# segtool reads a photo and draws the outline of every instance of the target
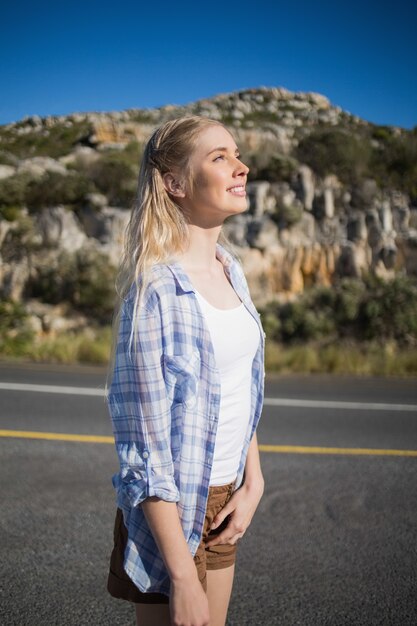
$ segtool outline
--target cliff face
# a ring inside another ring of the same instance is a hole
[[[51,300],[42,288],[46,270],[55,271],[58,281],[63,260],[86,254],[108,259],[111,265],[117,265],[122,238],[134,192],[141,149],[155,126],[168,119],[194,113],[220,120],[230,128],[251,171],[248,186],[248,211],[226,221],[224,228],[243,261],[255,302],[260,305],[271,299],[291,299],[312,284],[330,285],[339,276],[360,276],[369,270],[389,279],[398,271],[417,276],[417,132],[372,125],[334,106],[322,95],[310,93],[293,93],[281,88],[261,88],[217,96],[180,107],[170,105],[155,109],[133,109],[121,112],[77,114],[46,118],[32,117],[0,128],[0,289],[3,298],[28,301],[36,309],[36,296],[53,305],[59,302],[59,290]]]

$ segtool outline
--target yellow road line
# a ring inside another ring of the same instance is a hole
[[[417,457],[417,450],[385,449],[361,448],[349,448],[306,446],[282,445],[270,445],[260,444],[258,447],[261,452],[296,454],[351,455],[393,456],[400,456]],[[24,438],[31,439],[51,440],[96,443],[114,444],[114,438],[110,436],[89,435],[32,431],[6,430],[0,430],[0,437]]]
[[[274,445],[264,445],[262,444],[258,446],[260,451],[265,452],[300,454],[324,454],[349,455],[377,455],[381,456],[385,455],[392,456],[406,456],[417,457],[417,450],[383,449],[361,448],[346,448],[328,447],[306,446],[294,446],[288,445],[284,446]]]
[[[114,444],[114,438],[111,436],[87,435],[78,434],[56,433],[32,431],[2,430],[0,430],[0,437],[12,437],[33,439],[54,440],[84,442],[95,443],[109,443]]]

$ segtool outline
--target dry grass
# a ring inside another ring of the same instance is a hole
[[[265,358],[267,371],[281,373],[325,373],[363,375],[394,376],[417,376],[417,349],[413,348],[401,349],[392,341],[382,345],[374,343],[361,344],[352,342],[345,344],[341,343],[322,346],[311,344],[288,347],[267,341]]]
[[[389,376],[417,376],[417,348],[401,349],[394,342],[386,342],[383,346],[373,342],[363,343],[351,342],[323,345],[311,343],[288,347],[273,342],[267,339],[265,361],[267,372],[286,373],[323,373]],[[22,359],[37,362],[72,364],[77,363],[104,365],[108,363],[111,341],[111,327],[107,327],[100,329],[90,329],[74,333],[67,333],[52,337],[37,338],[19,346],[19,350],[14,352],[9,345],[7,350],[2,352],[1,357],[15,360]]]
[[[39,337],[30,342],[26,342],[24,346],[20,346],[18,353],[13,354],[9,348],[6,354],[4,352],[1,356],[14,359],[18,358],[38,362],[71,364],[80,363],[99,365],[103,365],[107,364],[110,354],[111,334],[111,328],[107,327],[102,329],[63,333],[52,337]]]

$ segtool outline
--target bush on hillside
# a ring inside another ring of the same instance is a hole
[[[412,202],[417,202],[417,128],[407,132],[399,133],[388,127],[371,125],[370,129],[362,129],[356,132],[352,129],[332,128],[326,128],[314,131],[307,136],[301,139],[295,151],[295,156],[302,162],[310,166],[318,176],[322,176],[333,173],[345,184],[357,186],[365,178],[375,179],[379,188],[385,189],[394,188],[409,194]]]
[[[131,207],[134,197],[137,183],[138,165],[133,165],[132,160],[132,152],[126,151],[121,152],[110,152],[104,155],[98,160],[90,166],[88,174],[98,190],[107,196],[110,205],[124,207]]]
[[[2,299],[0,302],[0,354],[18,356],[23,352],[33,339],[34,334],[28,323],[28,318],[23,306],[21,304],[8,299]]]
[[[391,339],[403,346],[417,346],[417,283],[408,276],[397,275],[393,280],[385,281],[372,274],[364,276],[364,281],[352,278],[343,278],[332,287],[316,286],[306,291],[296,300],[290,303],[280,304],[275,302],[267,304],[262,312],[267,335],[275,341],[286,344],[296,344],[312,340],[334,341],[338,339],[347,338],[362,340],[373,340],[383,343]]]
[[[290,182],[296,171],[299,165],[296,159],[287,155],[278,152],[275,143],[270,140],[265,142],[261,150],[255,151],[242,140],[242,160],[249,168],[248,180],[252,181],[257,180],[267,180],[270,182]]]
[[[3,263],[13,264],[21,261],[25,259],[30,261],[32,254],[39,249],[40,241],[35,228],[32,217],[19,211],[15,222],[5,235],[1,247],[1,259]]]
[[[358,332],[363,339],[377,339],[388,340],[392,339],[403,345],[417,345],[417,287],[416,282],[404,275],[398,275],[390,281],[385,281],[377,276],[370,274],[364,277],[365,289],[359,308],[356,323]]]
[[[114,287],[116,272],[106,256],[93,250],[81,249],[75,253],[62,252],[57,259],[56,266],[45,266],[38,268],[37,275],[33,277],[29,285],[29,295],[50,304],[69,303],[77,310],[100,323],[107,323],[111,321],[115,300],[115,291]]]
[[[16,134],[16,127],[12,128],[0,127],[0,140],[3,150],[20,159],[38,156],[48,156],[56,159],[69,153],[79,144],[89,144],[89,137],[92,132],[92,124],[87,121],[82,121],[78,122],[73,122],[69,125],[59,124],[50,128],[44,127],[40,130],[36,128],[22,134]],[[21,126],[27,127],[26,123],[21,122]]]
[[[29,211],[35,212],[45,207],[55,206],[61,204],[75,208],[81,205],[84,201],[87,194],[96,190],[92,181],[86,176],[79,173],[73,172],[63,175],[56,172],[47,171],[40,179],[29,181],[25,189],[25,201]]]
[[[19,161],[18,158],[8,151],[6,150],[0,149],[0,164],[5,165],[13,166],[13,167],[17,166]]]
[[[295,203],[290,205],[278,205],[275,210],[275,211],[271,216],[272,220],[276,222],[279,228],[284,228],[288,226],[290,227],[300,221],[303,215],[303,207],[301,203]]]
[[[342,129],[331,129],[328,128],[314,131],[300,141],[294,153],[298,160],[310,166],[319,176],[323,177],[329,174],[335,174],[344,184],[354,184],[368,173],[371,154],[371,144],[366,138],[355,135]]]
[[[12,222],[17,216],[20,209],[25,205],[26,199],[26,191],[29,184],[32,179],[30,175],[26,173],[22,173],[0,180],[0,216]]]
[[[409,194],[412,202],[417,203],[417,127],[410,132],[406,134],[398,136],[388,132],[380,132],[374,131],[374,135],[378,142],[373,151],[370,166],[374,177],[382,188],[386,188],[393,187],[404,191]]]

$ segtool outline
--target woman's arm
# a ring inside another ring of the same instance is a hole
[[[185,539],[180,522],[176,504],[154,497],[150,497],[141,502],[142,509],[169,574],[171,580],[170,611],[173,625],[180,624],[189,624],[193,626],[207,626],[209,622],[208,600],[199,580],[196,567],[192,556]]]
[[[256,431],[249,446],[245,467],[245,478],[244,483],[255,490],[260,491],[262,496],[264,485],[264,481],[261,468],[259,451]]]
[[[120,472],[112,478],[118,494],[118,505],[122,508],[141,506],[172,582],[170,608],[173,625],[186,623],[195,626],[205,626],[208,622],[208,601],[198,577],[194,562],[184,536],[176,503],[180,497],[174,474],[174,467],[171,452],[171,407],[168,399],[161,361],[164,343],[167,339],[163,332],[163,326],[158,306],[149,311],[143,307],[139,313],[139,333],[130,350],[129,341],[132,324],[133,300],[126,300],[122,307],[114,374],[108,398],[117,450],[120,462]]]
[[[255,432],[249,447],[245,467],[245,479],[243,485],[234,493],[229,501],[214,519],[211,529],[217,528],[229,514],[230,520],[226,528],[220,533],[207,542],[206,546],[210,546],[220,544],[235,544],[244,534],[250,524],[263,493],[264,489],[264,481],[261,469],[259,453],[256,434]]]

